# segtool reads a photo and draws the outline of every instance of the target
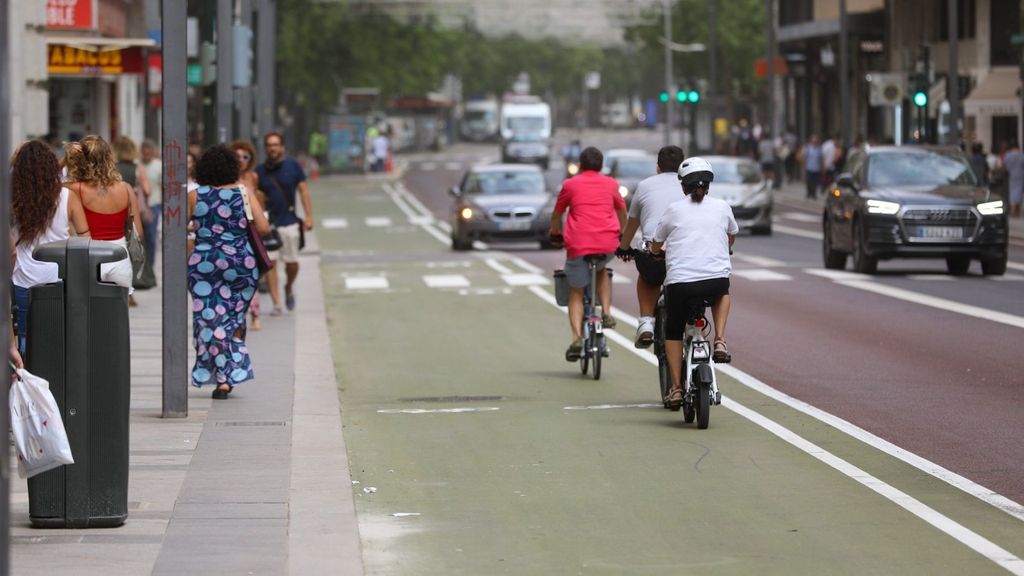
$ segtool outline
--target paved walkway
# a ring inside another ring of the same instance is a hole
[[[211,401],[211,388],[189,389],[189,417],[184,419],[161,419],[161,295],[159,289],[137,292],[139,307],[131,309],[132,369],[129,491],[129,516],[125,525],[116,529],[42,530],[29,527],[26,483],[13,473],[11,501],[11,573],[25,576],[67,574],[78,576],[208,574],[274,575],[293,574],[363,574],[361,553],[326,317],[314,236],[302,257],[295,312],[278,318],[264,317],[262,331],[249,334],[257,379],[238,387],[228,401]],[[269,297],[264,295],[264,311],[270,311]]]

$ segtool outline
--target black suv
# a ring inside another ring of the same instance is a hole
[[[878,261],[898,257],[945,258],[950,274],[966,274],[972,259],[980,259],[984,275],[1003,275],[1007,267],[1008,226],[1006,205],[1000,198],[981,185],[967,158],[958,150],[932,147],[885,146],[856,151],[851,154],[834,187],[826,192],[826,203],[823,218],[823,255],[825,268],[844,269],[848,254],[852,254],[855,272],[870,274],[876,272]]]

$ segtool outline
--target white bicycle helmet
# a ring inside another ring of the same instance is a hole
[[[714,173],[712,167],[709,162],[699,157],[692,157],[684,161],[680,166],[678,170],[678,178],[684,187],[706,187],[714,180]]]

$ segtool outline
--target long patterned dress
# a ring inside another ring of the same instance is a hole
[[[193,224],[196,230],[196,243],[188,262],[189,289],[193,297],[193,329],[196,351],[196,360],[192,372],[193,386],[228,384],[233,386],[254,377],[250,357],[244,342],[247,310],[257,287],[259,274],[247,233],[248,222],[240,189],[203,186],[196,190],[197,198],[193,216]],[[234,335],[240,331],[240,338]]]

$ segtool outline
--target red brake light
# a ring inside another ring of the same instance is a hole
[[[694,322],[694,326],[698,328],[702,328],[706,325],[706,321],[702,318],[703,319],[699,319]]]

